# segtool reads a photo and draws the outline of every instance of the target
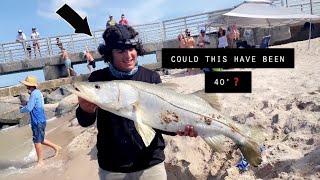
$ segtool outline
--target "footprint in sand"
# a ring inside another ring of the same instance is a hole
[[[313,112],[320,112],[320,105],[318,105],[311,101],[309,102],[302,102],[300,101],[296,103],[296,104],[298,108],[298,109],[303,110],[305,109]]]

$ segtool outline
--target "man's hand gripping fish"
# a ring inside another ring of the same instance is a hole
[[[253,134],[249,135],[249,128],[242,127],[225,117],[218,111],[220,107],[215,94],[205,93],[202,90],[192,94],[181,94],[164,87],[164,84],[151,84],[142,82],[119,80],[120,81],[98,82],[76,82],[71,86],[67,87],[69,91],[86,100],[97,105],[102,109],[134,121],[136,129],[142,138],[146,146],[149,146],[155,135],[154,129],[158,129],[169,132],[176,132],[180,129],[184,129],[188,125],[192,125],[198,133],[210,146],[216,150],[221,150],[225,136],[233,140],[238,146],[244,156],[252,166],[258,166],[262,161],[261,153],[259,144],[252,138]]]

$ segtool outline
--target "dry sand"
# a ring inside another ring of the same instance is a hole
[[[320,93],[320,38],[311,40],[311,49],[307,51],[308,41],[299,42],[273,47],[274,48],[284,47],[289,48],[295,48],[295,69],[244,69],[252,71],[252,93],[230,94],[218,94],[222,107],[222,113],[228,116],[235,121],[244,124],[263,125],[267,130],[269,135],[265,142],[266,147],[263,165],[257,168],[249,167],[249,171],[240,174],[235,166],[240,158],[239,151],[235,149],[232,143],[225,143],[225,153],[214,153],[202,139],[198,138],[172,137],[165,136],[167,145],[166,150],[166,165],[169,179],[238,179],[320,179]],[[32,168],[17,175],[13,175],[7,178],[10,179],[98,179],[98,169],[95,145],[97,132],[94,126],[86,129],[76,126],[70,126],[71,122],[68,127],[82,132],[64,147],[64,151],[55,159],[49,159],[45,160],[46,165],[39,170]],[[182,70],[171,70],[171,75],[162,76],[163,82],[174,82],[179,84],[178,92],[189,93],[204,88],[204,74],[185,76]],[[55,134],[51,134],[51,138],[55,138]]]

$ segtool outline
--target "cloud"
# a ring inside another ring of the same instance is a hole
[[[40,16],[45,18],[57,20],[61,18],[56,12],[59,8],[60,8],[65,4],[69,5],[72,9],[76,11],[81,17],[89,16],[90,14],[88,10],[92,9],[99,6],[101,4],[102,0],[89,0],[91,1],[85,0],[49,0],[45,1],[41,0],[38,0],[38,5],[37,14]]]

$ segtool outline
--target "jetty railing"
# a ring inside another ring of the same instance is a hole
[[[103,30],[99,30],[95,31],[92,31],[92,37],[85,34],[71,34],[55,36],[37,39],[40,45],[40,54],[37,48],[35,51],[33,45],[33,40],[27,40],[22,43],[14,42],[0,44],[0,63],[7,63],[17,61],[31,60],[41,58],[45,58],[53,56],[58,56],[61,54],[61,50],[57,42],[57,37],[62,44],[62,45],[68,52],[75,53],[84,51],[86,45],[91,50],[96,50],[99,44],[104,42],[102,38]],[[199,34],[199,31],[202,25],[207,23],[210,16],[215,15],[220,15],[232,9],[230,9],[208,12],[164,21],[160,22],[137,25],[132,25],[139,33],[139,37],[142,39],[143,43],[157,43],[177,38],[179,33],[184,33],[185,29],[190,29],[192,35]],[[212,28],[207,30],[210,32],[214,30]]]
[[[57,43],[56,37],[57,39],[58,37],[62,45],[68,52],[75,53],[84,51],[86,46],[91,50],[96,50],[99,44],[104,43],[102,36],[104,30],[91,31],[93,37],[83,34],[71,34],[55,36],[37,39],[40,45],[40,54],[37,48],[36,51],[33,46],[33,40],[27,40],[22,43],[14,42],[0,44],[0,63],[7,63],[17,61],[31,60],[41,58],[46,58],[60,55],[61,51]],[[208,20],[227,12],[233,8],[229,8],[229,9],[207,12],[199,14],[172,19],[153,23],[138,25],[132,25],[139,33],[140,38],[142,39],[143,43],[157,43],[169,40],[176,39],[179,33],[185,34],[184,33],[187,28],[191,31],[191,35],[195,35],[199,34],[199,30],[205,26],[208,22]],[[280,6],[295,8],[304,12],[320,15],[320,0],[276,0],[273,4]],[[212,27],[207,29],[207,33],[216,32],[218,28]]]

